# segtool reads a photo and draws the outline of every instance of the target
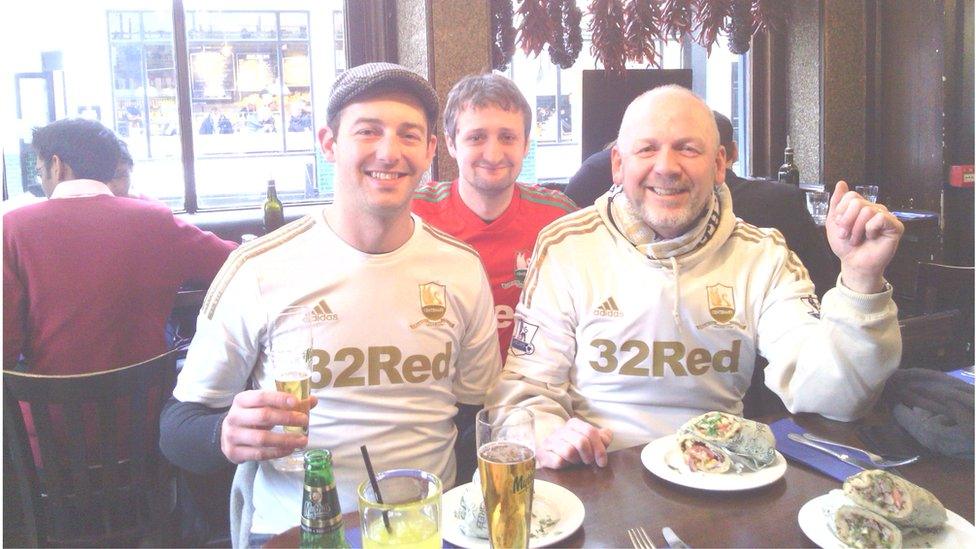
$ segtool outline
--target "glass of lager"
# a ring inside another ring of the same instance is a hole
[[[500,406],[482,410],[477,414],[476,425],[479,475],[484,498],[490,543],[493,548],[527,548],[530,534],[535,462],[534,416],[528,409],[517,406]]]
[[[394,469],[377,474],[377,483],[383,503],[379,503],[369,479],[360,484],[358,493],[363,549],[375,549],[393,547],[408,549],[438,549],[442,547],[441,524],[441,503],[442,483],[436,475],[417,469]]]
[[[296,306],[287,308],[270,316],[268,323],[267,364],[275,382],[275,390],[288,393],[306,405],[310,395],[311,360],[312,344],[312,310],[306,307]],[[272,461],[275,468],[281,471],[291,472],[304,471],[304,449],[296,449],[292,454]],[[282,426],[275,429],[308,435],[308,424],[304,426]]]

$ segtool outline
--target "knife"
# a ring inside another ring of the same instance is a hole
[[[841,461],[864,470],[878,469],[877,466],[867,461],[855,458],[843,453],[837,452],[827,447],[811,441],[795,433],[789,433],[788,438],[793,441],[816,449],[832,456]]]
[[[670,549],[690,549],[689,545],[682,541],[669,526],[662,528],[662,533]]]

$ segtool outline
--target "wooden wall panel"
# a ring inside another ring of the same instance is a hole
[[[877,136],[881,158],[878,182],[883,200],[891,207],[905,207],[911,202],[915,208],[940,212],[940,199],[943,182],[943,116],[944,106],[943,61],[943,18],[944,2],[940,0],[885,0],[879,3],[878,20],[879,71]]]

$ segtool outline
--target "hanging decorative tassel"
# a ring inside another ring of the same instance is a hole
[[[604,69],[611,73],[621,74],[625,71],[626,52],[625,36],[623,26],[623,11],[622,0],[593,0],[590,5],[589,10],[592,16],[590,27],[592,38],[591,50],[595,58],[602,63]]]
[[[729,19],[728,30],[729,41],[728,43],[730,52],[734,54],[744,54],[748,52],[753,32],[753,23],[752,0],[732,0],[731,15]]]
[[[521,17],[521,23],[518,30],[518,44],[524,53],[538,56],[552,35],[549,25],[549,20],[544,0],[523,0],[517,12]]]
[[[709,56],[712,47],[717,39],[720,32],[724,31],[726,26],[725,19],[731,15],[731,0],[700,0],[695,26],[697,33],[696,41],[704,48]]]
[[[655,67],[660,68],[660,64],[657,58],[657,42],[662,38],[661,31],[661,11],[660,0],[629,0],[624,9],[625,17],[625,41],[627,58],[636,62],[646,61]]]
[[[493,70],[505,71],[515,51],[515,30],[513,24],[513,17],[514,11],[511,0],[491,0],[492,38],[492,66]]]
[[[582,12],[576,4],[575,0],[549,0],[548,8],[550,24],[552,31],[549,47],[550,58],[554,64],[564,69],[568,69],[574,65],[582,48],[582,32],[581,28]]]
[[[694,0],[664,0],[661,19],[661,31],[663,36],[676,41],[680,41],[683,36],[691,32],[694,12]]]
[[[761,30],[774,31],[778,31],[784,28],[785,15],[783,11],[785,4],[779,0],[753,0],[752,6],[753,22],[753,26],[752,30],[753,34]]]

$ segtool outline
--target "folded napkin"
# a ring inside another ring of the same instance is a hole
[[[801,435],[807,431],[799,426],[790,418],[784,418],[769,425],[776,438],[777,450],[794,461],[798,461],[830,476],[840,481],[844,480],[848,477],[861,471],[861,469],[842,461],[821,451],[790,440],[787,435],[793,433]]]
[[[945,373],[950,376],[963,381],[973,386],[976,381],[973,376],[973,368],[969,367],[951,371]],[[964,375],[963,371],[968,373],[968,375]]]
[[[911,368],[896,371],[887,382],[882,399],[885,404],[891,411],[895,421],[923,446],[935,452],[952,457],[974,459],[974,387],[971,383],[949,376],[940,371],[917,368]]]

